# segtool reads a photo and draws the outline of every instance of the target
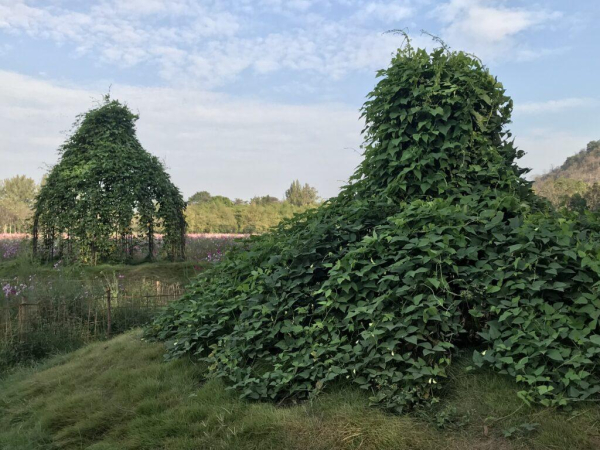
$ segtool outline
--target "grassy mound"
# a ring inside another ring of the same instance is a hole
[[[138,331],[105,342],[93,344],[68,355],[56,358],[34,370],[23,370],[0,381],[0,448],[13,450],[60,449],[300,449],[306,450],[329,449],[511,449],[529,448],[594,449],[600,445],[600,408],[596,406],[580,407],[570,414],[524,405],[515,395],[518,386],[506,378],[488,372],[466,373],[461,363],[451,370],[445,400],[434,408],[414,411],[411,415],[395,416],[370,408],[367,396],[359,390],[345,385],[336,385],[327,393],[310,402],[294,405],[276,406],[271,403],[245,402],[226,389],[221,380],[212,380],[200,386],[198,379],[206,373],[203,368],[184,359],[163,363],[164,346],[140,341]]]
[[[513,103],[502,86],[476,58],[461,52],[415,50],[409,45],[399,51],[362,108],[366,120],[364,160],[339,195],[318,208],[281,225],[275,232],[253,239],[246,251],[237,251],[199,277],[183,300],[171,306],[150,330],[149,335],[167,341],[171,356],[191,355],[208,364],[213,377],[222,378],[245,398],[280,401],[313,397],[335,381],[348,381],[369,392],[371,403],[399,412],[416,405],[436,403],[458,350],[469,348],[475,365],[492,367],[522,383],[518,394],[522,401],[561,406],[597,398],[600,391],[600,373],[597,362],[600,355],[600,241],[597,222],[559,215],[534,194],[515,161],[524,154],[515,148],[507,130]]]

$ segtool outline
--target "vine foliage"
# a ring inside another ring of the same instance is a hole
[[[502,85],[476,57],[442,48],[429,52],[411,47],[410,42],[398,51],[388,68],[379,72],[380,80],[362,109],[366,123],[363,161],[339,195],[317,208],[284,223],[271,233],[252,239],[246,251],[234,250],[225,260],[199,276],[182,299],[172,305],[148,330],[148,336],[167,341],[169,356],[193,355],[209,364],[211,376],[222,377],[246,399],[279,400],[310,397],[337,381],[352,382],[369,392],[373,403],[395,411],[436,400],[458,349],[473,351],[474,365],[490,367],[519,381],[523,400],[557,406],[597,397],[600,390],[599,264],[598,225],[593,217],[582,219],[558,214],[546,201],[536,197],[516,162],[524,153],[516,148],[507,129],[513,104]]]
[[[136,136],[135,123],[138,118],[128,107],[106,96],[102,104],[79,117],[74,132],[59,150],[60,160],[50,171],[36,199],[33,226],[33,249],[42,259],[51,260],[65,254],[91,264],[108,259],[121,260],[131,258],[139,237],[147,244],[148,258],[152,258],[155,252],[155,233],[162,232],[165,251],[170,259],[184,258],[186,225],[184,215],[185,204],[179,191],[171,181],[161,162],[143,149]]]

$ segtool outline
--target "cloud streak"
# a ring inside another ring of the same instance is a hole
[[[25,0],[0,2],[0,29],[9,34],[24,34],[33,38],[50,40],[74,45],[78,55],[97,54],[104,63],[126,68],[144,64],[156,65],[164,79],[170,82],[182,82],[211,87],[220,86],[234,79],[246,70],[261,74],[281,70],[306,71],[335,79],[354,70],[374,70],[386,63],[380,58],[383,52],[387,56],[397,46],[397,42],[360,25],[355,16],[370,17],[386,22],[404,19],[413,14],[410,7],[390,2],[356,2],[355,14],[340,21],[331,21],[318,14],[306,13],[317,3],[309,0],[240,2],[217,1],[197,2],[189,0],[166,1],[162,0],[140,1],[103,0],[83,11],[76,12],[65,8],[32,6]],[[305,12],[306,16],[296,15],[285,29],[263,33],[256,29],[263,13],[267,11],[271,14],[287,14]],[[369,43],[369,51],[364,50],[364,42]]]
[[[201,2],[190,0],[102,0],[76,10],[67,8],[64,2],[53,2],[44,7],[26,0],[1,0],[0,5],[0,30],[8,34],[28,36],[73,46],[77,55],[95,55],[105,64],[126,68],[144,65],[156,67],[162,79],[170,83],[201,86],[205,88],[221,87],[247,72],[258,75],[287,71],[308,73],[335,81],[357,71],[374,71],[386,65],[390,54],[401,42],[397,37],[381,34],[388,29],[406,25],[429,5],[425,0],[321,0],[210,0]],[[443,27],[440,34],[455,48],[474,50],[482,57],[505,57],[509,55],[518,59],[528,59],[551,53],[550,49],[535,50],[519,45],[516,37],[527,31],[542,27],[561,17],[560,13],[534,8],[510,8],[492,0],[451,0],[437,6],[432,15]],[[270,27],[265,27],[268,16]]]
[[[534,6],[530,8],[514,7],[508,7],[502,1],[492,0],[450,0],[434,9],[433,14],[443,25],[441,33],[450,45],[454,47],[468,50],[487,60],[494,60],[512,58],[520,60],[534,59],[552,52],[547,49],[529,49],[517,39],[525,33],[551,25],[563,17],[562,13],[541,8]]]
[[[520,114],[535,114],[556,113],[575,108],[584,108],[596,106],[598,105],[598,100],[591,98],[581,98],[575,97],[573,98],[569,98],[554,100],[550,100],[539,102],[528,102],[519,104],[515,106],[515,113]]]

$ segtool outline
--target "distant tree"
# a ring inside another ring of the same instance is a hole
[[[199,191],[189,197],[188,202],[187,200],[188,205],[194,205],[206,203],[210,201],[212,197],[210,193],[206,191]]]
[[[584,193],[584,200],[585,198],[587,208],[592,211],[596,212],[600,211],[600,183],[595,183]]]
[[[550,172],[536,178],[536,184],[551,180],[557,180],[563,178],[574,179],[582,181],[589,184],[600,181],[600,140],[589,142],[586,147],[576,154],[569,157],[566,160],[561,166],[553,168]]]
[[[288,190],[286,190],[286,200],[295,206],[305,206],[312,205],[316,203],[318,198],[318,194],[316,189],[306,184],[303,187],[298,180],[293,181]]]
[[[11,178],[3,180],[0,184],[0,198],[5,198],[13,201],[25,203],[27,206],[31,207],[34,202],[38,187],[33,179],[25,176],[26,175],[18,175]]]
[[[576,193],[570,197],[567,202],[566,205],[570,210],[582,212],[588,209],[587,201],[585,197],[579,193]]]
[[[548,178],[539,180],[534,184],[534,188],[537,194],[546,197],[554,206],[559,207],[568,206],[571,198],[576,194],[583,196],[588,188],[588,184],[580,180],[568,178]]]
[[[213,196],[211,200],[212,202],[222,204],[228,206],[233,206],[234,202],[232,200],[225,196],[217,195],[218,196]]]
[[[250,202],[251,204],[266,205],[274,203],[279,203],[280,201],[278,198],[268,195],[264,196],[257,196],[252,198]]]
[[[235,203],[227,197],[219,195],[213,196],[207,191],[199,191],[192,195],[188,200],[188,205],[199,205],[209,203],[217,203],[224,204],[228,206],[231,206]]]
[[[591,141],[587,144],[585,149],[572,156],[568,157],[563,165],[556,169],[555,171],[562,175],[562,172],[566,172],[573,167],[580,168],[584,171],[588,171],[597,169],[598,167],[597,161],[595,161],[594,167],[590,167],[590,156],[592,156],[600,151],[600,140],[596,141]],[[580,167],[584,165],[585,167]]]
[[[236,219],[235,211],[233,207],[219,202],[211,202],[206,203],[189,205],[186,211],[186,218],[188,225],[188,230],[192,233],[238,233],[238,223]]]
[[[303,212],[313,205],[296,206],[287,201],[282,201],[270,195],[254,197],[250,202],[238,199],[233,202],[225,196],[211,196],[210,201],[201,203],[189,203],[186,212],[186,218],[188,225],[188,230],[192,233],[263,233],[280,223],[284,219],[290,218],[295,214]]]
[[[27,223],[32,214],[32,208],[38,189],[38,187],[34,180],[23,175],[19,175],[0,182],[0,226],[4,233],[29,231]]]

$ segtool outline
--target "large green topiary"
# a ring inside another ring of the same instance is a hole
[[[209,363],[212,375],[225,378],[244,397],[255,399],[281,399],[310,396],[337,380],[350,380],[371,393],[372,402],[397,411],[419,402],[433,402],[458,347],[475,347],[474,364],[491,366],[522,383],[521,397],[548,405],[563,405],[572,400],[586,400],[600,391],[599,263],[598,231],[552,212],[545,202],[536,197],[515,162],[523,153],[515,149],[506,128],[513,104],[502,86],[476,58],[460,52],[415,50],[409,45],[398,52],[363,108],[365,120],[365,159],[342,192],[322,206],[281,225],[270,234],[253,238],[246,251],[238,250],[194,281],[184,298],[171,306],[149,329],[149,335],[167,341],[170,356],[189,354]]]
[[[33,229],[33,250],[47,260],[66,252],[82,261],[93,263],[110,258],[125,259],[131,256],[134,246],[133,235],[143,235],[148,243],[148,258],[153,257],[154,233],[163,232],[164,247],[171,259],[182,258],[184,254],[186,224],[184,216],[185,203],[178,189],[174,186],[160,161],[143,149],[135,134],[135,123],[138,117],[125,106],[107,96],[102,104],[79,117],[75,131],[60,149],[60,160],[49,173],[36,199]]]

